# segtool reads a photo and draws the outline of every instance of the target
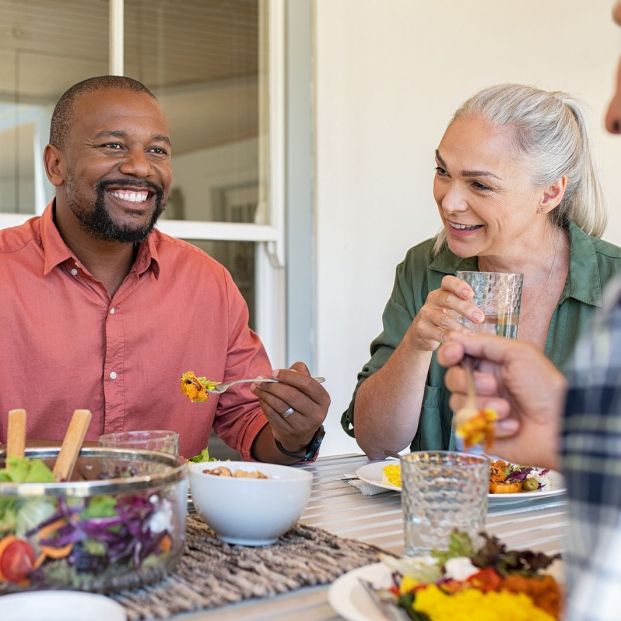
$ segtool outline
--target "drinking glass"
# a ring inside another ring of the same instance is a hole
[[[474,332],[481,332],[493,334],[509,338],[517,338],[523,279],[523,274],[498,272],[458,271],[456,276],[470,285],[474,292],[473,303],[484,312],[485,318],[482,324],[476,324],[465,318],[462,319],[462,323]]]
[[[426,555],[432,550],[447,550],[450,532],[454,529],[467,532],[473,538],[484,528],[487,511],[487,498],[489,482],[489,459],[484,456],[448,451],[420,451],[401,456],[402,500],[406,556]]]
[[[120,432],[104,434],[99,437],[99,445],[111,448],[123,448],[158,451],[178,456],[179,446],[179,433],[169,430],[136,430],[134,431]]]

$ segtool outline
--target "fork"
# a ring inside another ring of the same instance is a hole
[[[455,429],[461,424],[476,415],[478,411],[477,406],[476,389],[474,379],[474,369],[476,368],[477,362],[474,358],[469,355],[465,355],[461,365],[465,372],[467,385],[467,393],[465,405],[456,412],[453,418],[453,425]],[[455,435],[456,450],[460,451],[464,450],[464,443],[461,437]]]
[[[217,394],[221,394],[227,391],[231,386],[242,383],[251,383],[268,382],[270,383],[279,382],[280,380],[273,378],[265,378],[257,377],[259,378],[240,379],[226,383],[222,382],[216,384],[212,387],[206,387],[207,392]],[[325,377],[311,377],[319,383],[325,382]]]
[[[379,611],[381,611],[383,617],[388,621],[407,621],[408,617],[406,613],[400,609],[391,601],[383,596],[368,580],[359,577],[358,582]]]

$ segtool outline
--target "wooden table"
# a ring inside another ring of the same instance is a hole
[[[300,521],[319,527],[344,537],[359,539],[398,554],[403,554],[403,526],[400,493],[391,492],[365,497],[356,489],[341,479],[346,474],[353,473],[361,466],[370,462],[360,454],[320,458],[315,464],[305,467],[315,475],[310,502]],[[564,495],[490,504],[486,529],[498,536],[512,548],[533,548],[549,553],[561,552],[566,525],[566,501]],[[327,586],[302,589],[292,593],[267,599],[253,600],[212,610],[175,616],[174,621],[336,621],[342,618],[334,612],[327,600]]]

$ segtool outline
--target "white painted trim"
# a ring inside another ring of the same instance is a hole
[[[273,226],[244,223],[210,222],[175,220],[160,220],[156,226],[163,232],[174,237],[192,240],[217,240],[240,241],[272,242],[278,238],[279,231]]]
[[[124,75],[124,0],[109,0],[109,75]]]
[[[268,87],[269,97],[269,198],[270,223],[278,232],[278,237],[268,245],[267,250],[275,267],[284,267],[286,261],[285,236],[285,195],[286,157],[285,146],[286,142],[285,103],[285,80],[286,72],[285,49],[286,40],[285,23],[285,7],[284,0],[270,0],[268,6],[268,69],[269,83]]]
[[[286,32],[284,0],[264,0],[260,2],[261,16],[266,27],[260,27],[261,36],[267,33],[267,60],[260,66],[266,66],[268,79],[266,84],[260,83],[260,105],[268,105],[267,114],[260,113],[260,118],[267,120],[267,128],[260,132],[260,139],[267,142],[267,149],[262,145],[260,151],[262,159],[261,172],[267,170],[267,192],[261,192],[261,202],[256,212],[260,222],[267,214],[270,229],[275,236],[263,244],[257,244],[255,255],[256,329],[262,340],[274,367],[279,368],[286,366],[286,329],[287,321],[285,291],[286,284],[285,271],[285,191],[286,159],[285,87],[286,73],[285,52]],[[265,226],[257,223],[254,228]],[[263,89],[267,89],[267,98]]]
[[[29,219],[35,217],[36,214],[32,213],[28,214],[24,214],[2,213],[0,216],[0,229],[5,228],[21,225]]]

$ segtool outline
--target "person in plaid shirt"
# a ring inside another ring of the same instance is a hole
[[[467,393],[465,374],[459,365],[465,353],[480,359],[479,370],[475,376],[477,390],[481,403],[496,409],[499,415],[494,452],[512,461],[562,470],[567,484],[569,524],[566,550],[564,554],[567,582],[565,621],[616,621],[621,618],[621,278],[617,277],[607,286],[603,305],[589,329],[578,342],[566,377],[538,350],[527,343],[492,336],[452,333],[439,352],[440,363],[448,367],[445,384],[452,391],[451,406],[455,411],[464,405]],[[609,132],[621,135],[621,64],[620,60],[615,91],[606,115],[606,126]],[[621,0],[613,8],[613,18],[621,27]]]

